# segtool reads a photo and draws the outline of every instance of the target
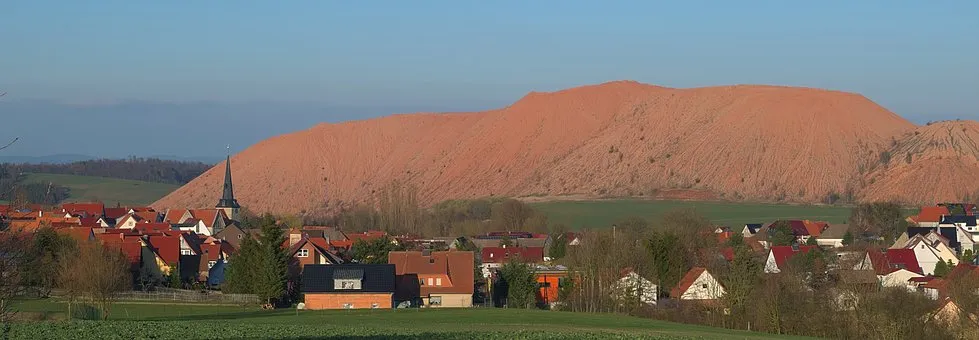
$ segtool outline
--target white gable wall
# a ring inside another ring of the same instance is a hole
[[[681,300],[712,300],[721,298],[726,294],[725,290],[717,280],[705,270],[684,293],[680,297]]]
[[[891,287],[895,288],[902,287],[908,289],[908,291],[912,292],[916,291],[916,285],[912,284],[908,281],[912,278],[923,277],[923,275],[912,272],[905,269],[899,269],[889,274],[879,277],[882,287]]]
[[[769,254],[765,264],[764,272],[769,274],[780,273],[780,269],[779,269],[773,253],[772,251],[769,251]]]

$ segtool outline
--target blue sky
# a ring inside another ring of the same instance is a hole
[[[238,133],[219,136],[243,147],[274,134],[305,128],[316,122],[358,119],[404,111],[433,110],[479,110],[506,105],[531,90],[546,91],[625,78],[674,88],[753,83],[810,86],[860,92],[897,113],[918,122],[954,118],[979,118],[979,1],[823,1],[813,2],[781,1],[331,1],[286,2],[256,1],[14,1],[5,2],[0,15],[0,91],[9,92],[0,104],[0,115],[7,116],[14,109],[48,113],[35,116],[85,120],[102,106],[119,115],[152,116],[210,115],[212,120],[241,119]],[[159,138],[124,146],[99,138],[78,144],[80,153],[114,156],[144,153],[210,155],[214,139],[179,141]],[[21,145],[18,154],[62,153],[53,142],[43,146]],[[200,105],[221,105],[221,113],[210,113]],[[0,136],[18,131],[0,126]],[[143,111],[139,105],[158,107]]]

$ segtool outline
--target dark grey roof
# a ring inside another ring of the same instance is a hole
[[[335,279],[364,279],[364,270],[361,268],[339,268],[334,270],[333,277]]]
[[[967,226],[977,226],[977,221],[976,216],[955,215],[951,216],[941,216],[940,220],[940,224],[948,224],[963,223]]]
[[[340,264],[338,265],[304,265],[302,276],[302,289],[304,293],[353,292],[378,293],[395,293],[395,266],[391,264]],[[355,291],[334,289],[334,279],[356,279],[362,277],[361,289]]]

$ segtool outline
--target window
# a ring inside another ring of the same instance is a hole
[[[208,264],[208,269],[214,268],[213,267],[215,264],[216,266],[217,261],[209,261]]]
[[[357,290],[361,289],[361,280],[357,279],[334,279],[334,289],[341,290]]]
[[[490,258],[493,258],[494,256],[493,252],[492,254],[491,252],[489,255]]]
[[[437,286],[441,286],[442,282],[441,278],[436,278],[436,282],[435,285]]]
[[[309,255],[308,249],[299,249],[297,253],[297,257],[308,257]]]
[[[708,288],[708,284],[705,283],[701,285],[703,289],[704,289]]]
[[[238,239],[242,239],[242,235],[240,234],[238,234],[237,237]]]
[[[428,285],[431,286],[433,285],[433,278],[429,278],[427,279],[428,281]]]
[[[421,278],[417,281],[419,281],[419,285],[422,286],[426,285],[425,284],[425,280],[422,278]]]
[[[434,306],[440,306],[442,302],[441,296],[431,296],[429,301],[429,305]]]
[[[186,249],[181,249],[180,251],[180,255],[193,255],[193,254],[192,250]]]

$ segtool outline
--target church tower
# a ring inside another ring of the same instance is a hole
[[[223,193],[221,198],[216,206],[216,208],[224,210],[226,216],[232,220],[237,221],[240,208],[240,206],[234,196],[232,177],[230,161],[230,153],[226,160],[226,170],[223,188]]]

